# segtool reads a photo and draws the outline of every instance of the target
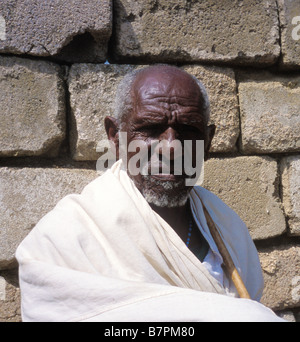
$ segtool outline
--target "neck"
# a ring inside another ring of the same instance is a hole
[[[151,208],[167,222],[176,232],[179,236],[186,236],[186,231],[187,231],[190,213],[189,200],[184,206],[180,207],[169,208],[167,207],[158,207],[152,204],[150,204]]]

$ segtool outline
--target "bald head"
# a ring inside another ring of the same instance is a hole
[[[173,66],[165,65],[154,65],[138,71],[136,74],[136,78],[134,84],[134,85],[143,83],[147,80],[152,80],[152,81],[156,80],[157,83],[164,81],[168,82],[177,81],[188,82],[194,86],[194,87],[198,88],[194,78],[183,70],[179,68]]]
[[[169,66],[154,66],[143,70],[138,73],[132,87],[132,92],[133,100],[136,101],[141,97],[146,98],[150,96],[163,96],[163,94],[167,94],[172,97],[174,94],[175,89],[180,89],[183,98],[188,94],[189,98],[199,99],[199,105],[202,106],[204,100],[195,79],[181,69]],[[177,90],[177,96],[181,96]]]
[[[205,88],[201,82],[193,76],[181,69],[173,66],[165,65],[156,65],[148,67],[142,69],[136,70],[126,75],[119,85],[115,101],[115,108],[114,115],[120,124],[121,125],[125,121],[127,116],[131,113],[138,98],[138,95],[143,93],[145,95],[151,90],[153,91],[155,87],[160,87],[165,86],[165,90],[169,91],[167,88],[175,85],[180,86],[184,93],[186,85],[190,90],[193,89],[194,97],[199,98],[202,114],[205,122],[208,123],[210,114],[210,109],[208,96]]]

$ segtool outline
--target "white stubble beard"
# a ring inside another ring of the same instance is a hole
[[[187,202],[190,192],[190,188],[183,186],[183,184],[185,181],[184,179],[177,181],[162,181],[154,178],[150,175],[151,176],[142,176],[143,180],[143,185],[142,194],[146,200],[149,204],[153,204],[158,207],[165,207],[169,208],[180,207],[184,206]],[[161,188],[163,190],[158,193],[158,192],[153,189]]]

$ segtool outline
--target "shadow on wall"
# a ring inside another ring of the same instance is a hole
[[[61,61],[69,63],[80,63],[84,60],[87,63],[96,63],[101,62],[101,64],[106,57],[106,51],[103,51],[103,46],[99,40],[89,32],[85,32],[85,33],[74,36],[68,45],[64,46],[59,53],[53,56],[53,60]]]

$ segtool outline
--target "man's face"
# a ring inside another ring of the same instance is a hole
[[[132,175],[129,168],[128,173],[148,202],[158,206],[177,207],[185,204],[191,188],[186,186],[186,180],[189,176],[185,172],[184,166],[185,152],[183,148],[186,141],[192,141],[194,146],[191,151],[190,158],[191,163],[195,166],[197,157],[204,157],[197,154],[195,146],[196,140],[206,140],[207,131],[203,114],[203,100],[198,86],[195,81],[183,72],[171,69],[166,72],[153,71],[141,73],[136,80],[133,87],[133,97],[134,107],[123,126],[123,131],[127,132],[127,146],[134,141],[143,142],[144,150],[144,157],[140,162],[140,169],[145,168],[149,171],[149,175]],[[175,173],[175,166],[178,161],[182,164],[182,174]],[[163,141],[163,148],[155,148],[154,142]],[[127,152],[128,163],[137,152]],[[157,168],[156,174],[151,174],[151,167],[154,163]],[[168,164],[169,172],[164,172],[165,164]]]

